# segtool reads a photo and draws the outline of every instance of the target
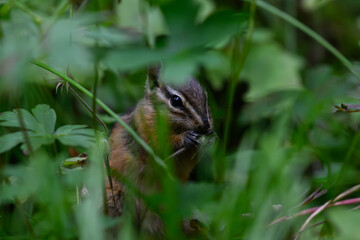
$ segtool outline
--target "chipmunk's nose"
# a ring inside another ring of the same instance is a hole
[[[213,131],[211,127],[208,119],[206,118],[202,118],[202,120],[203,124],[199,126],[196,130],[196,133],[203,135],[207,135],[213,133]]]

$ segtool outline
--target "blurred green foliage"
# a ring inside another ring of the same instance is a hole
[[[162,192],[141,196],[150,208],[161,216],[167,224],[167,239],[183,239],[179,226],[182,219],[196,219],[199,232],[195,239],[290,239],[297,234],[307,217],[300,216],[268,226],[274,220],[282,216],[290,216],[305,209],[321,205],[360,182],[360,150],[359,113],[335,112],[334,104],[358,103],[359,79],[322,45],[288,22],[282,20],[265,9],[256,8],[255,15],[250,10],[251,1],[219,0],[126,0],[116,1],[56,0],[52,1],[2,0],[0,4],[0,167],[0,239],[110,239],[110,227],[119,226],[113,239],[146,239],[132,224],[133,217],[130,210],[118,218],[110,218],[103,213],[103,195],[106,170],[103,163],[108,154],[108,144],[104,129],[100,127],[92,113],[79,100],[79,96],[91,109],[93,102],[83,92],[73,88],[78,96],[57,76],[32,64],[33,60],[44,62],[52,68],[71,77],[93,93],[119,115],[132,107],[143,97],[147,66],[159,62],[163,64],[162,78],[168,83],[179,84],[191,75],[196,76],[207,90],[218,139],[213,145],[201,148],[201,161],[193,172],[189,183],[182,184],[162,176],[164,187]],[[334,1],[318,0],[297,1],[293,0],[272,1],[268,3],[299,20],[324,38],[350,61],[354,72],[360,73],[359,57],[360,31],[360,2],[351,0]],[[359,235],[358,225],[359,211],[347,211],[356,205],[333,207],[318,215],[301,235],[300,239],[357,239]],[[89,154],[88,163],[84,168],[64,169],[63,165],[70,157],[72,149]],[[319,187],[328,191],[303,207],[302,201]],[[115,120],[97,106],[95,110],[111,129]],[[245,63],[235,85],[231,84],[241,57],[245,57]],[[358,199],[359,193],[354,192],[347,198]],[[229,133],[225,133],[225,122],[229,121]],[[129,188],[135,196],[138,192],[129,184]],[[224,179],[218,178],[218,171],[223,171]],[[235,92],[234,97],[229,100],[231,90]],[[232,101],[231,114],[226,113]],[[251,46],[245,50],[247,38]],[[25,151],[31,143],[33,151]],[[215,163],[220,162],[224,169]],[[250,24],[254,19],[255,27]]]
[[[0,153],[7,151],[22,142],[21,149],[27,152],[36,150],[43,145],[48,145],[53,144],[55,139],[59,140],[63,145],[78,146],[82,146],[86,148],[90,147],[95,133],[90,129],[84,129],[85,125],[67,125],[60,127],[55,131],[56,115],[55,111],[45,104],[39,104],[32,111],[33,115],[26,110],[21,109],[11,112],[4,112],[0,117],[0,126],[21,128],[22,131],[15,132],[0,136]],[[28,140],[25,139],[27,135]]]

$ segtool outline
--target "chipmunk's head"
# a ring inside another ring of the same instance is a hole
[[[208,135],[213,133],[213,122],[210,110],[208,104],[207,93],[195,78],[189,78],[182,86],[172,86],[163,82],[159,79],[160,71],[160,66],[148,68],[148,73],[146,87],[146,95],[154,97],[163,104],[165,104],[168,110],[172,128],[173,131],[178,134],[187,131],[193,131],[200,135]]]

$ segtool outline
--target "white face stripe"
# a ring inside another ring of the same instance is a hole
[[[189,110],[192,115],[193,116],[194,116],[198,123],[204,124],[201,117],[195,110],[192,105],[188,103],[182,94],[178,91],[168,86],[166,86],[167,90],[173,95],[176,95],[180,97],[181,98],[185,108]],[[179,111],[179,110],[171,106],[170,101],[169,104],[174,110]]]
[[[157,97],[165,102],[169,101],[168,100],[164,94],[162,92],[160,88],[158,88],[156,92]]]

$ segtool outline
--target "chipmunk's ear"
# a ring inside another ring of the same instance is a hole
[[[154,89],[155,88],[159,87],[160,84],[159,75],[160,77],[161,65],[159,64],[155,65],[152,65],[148,67],[146,82],[146,93],[148,93]]]

